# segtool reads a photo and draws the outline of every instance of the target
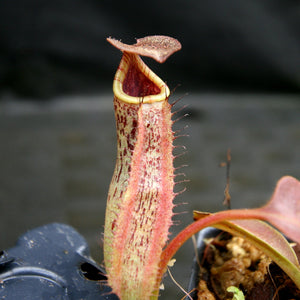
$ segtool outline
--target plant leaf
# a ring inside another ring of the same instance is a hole
[[[245,298],[243,292],[238,288],[234,286],[231,286],[227,288],[227,292],[229,292],[233,293],[233,297],[232,300],[245,300]]]
[[[226,221],[226,217],[220,222],[213,225],[215,227],[246,239],[270,257],[273,261],[279,265],[300,289],[300,266],[296,254],[282,234],[270,226],[266,223],[259,220],[249,219],[229,220],[230,211]],[[285,176],[280,179],[270,200],[264,207],[256,209],[248,210],[253,212],[262,213],[264,219],[268,221],[294,240],[299,241],[298,237],[300,229],[300,182],[293,177]],[[207,217],[209,213],[194,212],[194,219],[197,220]]]
[[[196,221],[185,228],[167,245],[162,254],[160,264],[160,270],[157,280],[158,282],[166,270],[168,261],[172,258],[180,247],[193,235],[205,227],[219,225],[229,227],[236,227],[241,225],[241,220],[261,220],[269,222],[280,230],[288,237],[300,244],[300,182],[296,179],[289,176],[285,176],[280,179],[270,200],[266,205],[261,208],[251,209],[238,209],[222,211],[212,214],[196,212],[194,215],[196,217]],[[278,261],[283,270],[293,279],[298,288],[300,288],[300,269],[298,263],[294,264],[294,260],[291,255],[286,252],[283,247],[279,246],[278,254],[274,253],[270,256],[274,261]],[[288,260],[288,267],[282,266],[284,259]],[[267,250],[272,252],[272,249]]]
[[[290,176],[284,176],[279,180],[277,184],[274,192],[270,200],[266,205],[259,209],[262,213],[264,215],[264,219],[269,222],[275,226],[287,236],[293,240],[300,244],[300,181]]]
[[[300,267],[295,253],[292,248],[284,237],[276,230],[263,221],[255,220],[239,220],[235,221],[225,221],[214,226],[235,235],[246,239],[252,244],[261,250],[275,262],[294,282],[300,289]]]
[[[259,248],[263,251],[274,260],[268,252],[271,251],[277,252],[279,255],[284,257],[299,268],[300,271],[300,266],[296,255],[289,243],[283,235],[275,229],[266,223],[262,221],[253,219],[246,219],[242,220],[225,220],[212,226],[228,232],[234,235],[239,236],[246,239]],[[205,213],[194,211],[194,219],[199,220],[200,218],[207,217],[209,214],[205,212]],[[271,248],[266,250],[266,247]]]

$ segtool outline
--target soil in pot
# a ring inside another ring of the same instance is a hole
[[[263,253],[245,240],[239,237],[234,237],[227,233],[221,232],[217,237],[208,239],[200,263],[200,272],[198,290],[198,299],[216,300],[219,299],[232,299],[232,294],[226,291],[229,286],[234,286],[240,289],[244,294],[246,300],[273,300],[300,299],[300,291],[285,273]],[[296,254],[299,246],[297,245]]]

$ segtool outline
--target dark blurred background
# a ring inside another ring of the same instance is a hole
[[[181,133],[187,135],[175,141],[178,145],[186,145],[187,154],[175,160],[175,166],[188,165],[183,171],[189,181],[176,187],[177,191],[186,187],[187,191],[175,199],[176,204],[189,203],[175,207],[177,226],[172,227],[171,232],[176,233],[192,221],[192,210],[215,211],[223,209],[223,193],[226,182],[225,169],[218,166],[226,159],[227,148],[232,151],[231,178],[232,207],[253,207],[264,204],[271,194],[277,180],[287,173],[300,179],[300,2],[292,0],[232,0],[146,1],[60,0],[0,0],[0,250],[12,247],[21,234],[32,228],[53,222],[62,222],[73,226],[86,238],[96,261],[102,263],[102,241],[106,196],[114,166],[116,142],[111,90],[113,77],[122,54],[105,41],[109,35],[128,43],[135,43],[135,39],[154,34],[170,35],[182,42],[183,50],[171,56],[163,66],[146,58],[147,63],[172,89],[180,84],[171,98],[171,102],[188,93],[175,107],[175,111],[187,104],[175,117],[188,116],[175,123],[174,130],[190,126]],[[192,242],[188,242],[176,256],[177,262],[172,270],[176,280],[186,288],[188,280],[193,252]],[[162,293],[162,299],[179,299],[183,296],[168,276],[165,281],[166,291]]]
[[[100,91],[105,87],[112,77],[120,56],[104,39],[109,36],[134,44],[134,39],[154,34],[169,35],[178,39],[182,42],[184,50],[169,60],[162,68],[162,75],[172,72],[174,82],[202,90],[230,90],[298,92],[300,87],[300,2],[293,0],[234,0],[224,1],[216,0],[132,1],[88,0],[1,0],[0,6],[0,92],[9,90],[21,96],[36,97],[50,97],[64,93]]]

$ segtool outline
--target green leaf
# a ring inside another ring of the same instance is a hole
[[[235,286],[231,286],[227,288],[227,292],[229,292],[233,293],[233,297],[232,300],[245,300],[245,298],[243,292],[236,287]]]

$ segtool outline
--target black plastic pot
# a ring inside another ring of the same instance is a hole
[[[82,299],[89,300],[115,300],[119,298],[111,293],[111,289],[106,284],[106,277],[104,272],[90,256],[88,245],[84,238],[75,230],[71,227],[63,224],[54,223],[31,230],[18,239],[16,246],[6,251],[0,251],[0,299],[13,300],[34,300],[41,299],[49,300],[53,299],[58,300]]]
[[[221,230],[211,227],[207,227],[199,232],[197,236],[197,248],[198,256],[200,260],[203,255],[204,250],[206,246],[205,242],[204,244],[204,239],[215,237],[221,232]],[[199,279],[199,274],[200,268],[199,270],[199,265],[195,256],[193,260],[191,274],[190,280],[188,288],[188,292],[189,291],[195,290],[189,295],[193,298],[191,299],[197,300],[197,293],[196,289],[198,285]],[[190,298],[186,296],[185,300],[190,300]]]

